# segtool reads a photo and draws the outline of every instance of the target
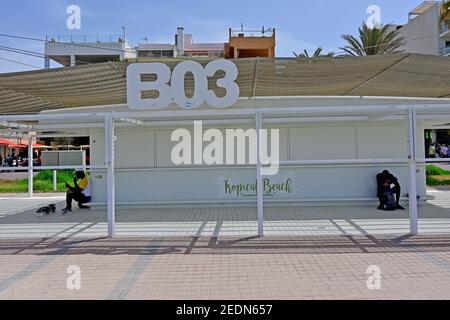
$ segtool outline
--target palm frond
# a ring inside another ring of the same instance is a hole
[[[350,35],[342,35],[342,38],[346,41],[346,45],[340,49],[349,54],[355,56],[359,56],[376,55],[387,54],[402,53],[400,49],[405,43],[405,39],[400,34],[398,30],[393,29],[387,25],[380,26],[372,28],[369,28],[365,22],[361,27],[358,28],[358,37]]]

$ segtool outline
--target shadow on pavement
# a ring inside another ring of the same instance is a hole
[[[315,253],[320,254],[365,253],[397,253],[413,251],[418,252],[450,252],[450,235],[446,236],[403,236],[399,237],[377,236],[325,236],[291,237],[268,237],[264,238],[252,237],[234,237],[212,238],[207,237],[165,238],[122,238],[114,239],[100,238],[72,240],[68,239],[52,239],[0,240],[0,255],[56,255],[64,248],[64,255],[154,255],[177,254],[307,254]]]

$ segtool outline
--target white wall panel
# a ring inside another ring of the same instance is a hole
[[[360,159],[407,159],[409,147],[408,140],[408,130],[406,126],[397,125],[397,126],[388,125],[380,126],[366,125],[368,126],[357,126],[358,157]]]
[[[314,160],[337,159],[356,159],[355,132],[354,126],[340,127],[315,126],[315,127],[290,128],[290,148],[291,160]]]
[[[151,168],[155,166],[154,153],[155,151],[154,131],[141,129],[142,130],[126,130],[122,129],[120,130],[116,130],[117,141],[116,142],[116,168],[138,168],[140,167]]]

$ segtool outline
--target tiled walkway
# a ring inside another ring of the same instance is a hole
[[[429,194],[436,197],[420,209],[420,236],[408,237],[408,212],[381,212],[369,207],[307,207],[265,208],[265,239],[256,238],[256,212],[254,208],[150,209],[117,210],[117,239],[113,240],[102,238],[106,233],[106,212],[99,210],[76,211],[70,216],[53,215],[44,218],[34,215],[35,208],[48,203],[48,199],[1,199],[0,215],[0,299],[257,299],[450,299],[450,193],[434,190]],[[369,267],[380,269],[379,289],[370,289],[367,284],[370,276],[367,272]],[[73,283],[73,270],[80,270],[80,289],[72,290],[68,284]],[[58,201],[59,209],[64,205]]]
[[[27,212],[25,211],[35,210],[41,206],[45,205],[49,203],[54,202],[60,201],[63,199],[60,197],[44,197],[46,198],[38,197],[33,198],[23,197],[8,197],[0,196],[0,219],[6,216],[13,215],[20,213]]]
[[[450,276],[450,236],[436,236],[406,237],[348,236],[315,236],[307,237],[227,238],[122,238],[118,240],[96,239],[76,241],[72,240],[0,240],[0,299],[185,299],[189,300],[206,299],[439,299],[450,299],[450,288],[448,280]],[[367,272],[368,266],[376,266],[380,272],[378,289],[366,286],[370,276]],[[66,272],[79,267],[80,290],[71,290],[67,283],[74,274]]]
[[[403,235],[409,232],[408,211],[383,212],[369,206],[339,206],[335,207],[265,207],[265,235],[271,236],[354,235]],[[190,208],[168,209],[116,209],[116,236],[137,237],[195,236],[204,237],[239,236],[246,237],[257,234],[257,216],[255,208]],[[40,198],[32,199],[20,198],[22,199],[1,199],[0,214],[0,239],[19,238],[55,238],[68,237],[72,238],[101,237],[107,234],[106,210],[81,210],[75,209],[73,215],[62,217],[59,213],[44,217],[35,215],[35,208],[51,202],[58,202],[58,211],[65,205],[61,198],[45,199]],[[450,192],[446,191],[430,190],[429,194],[434,198],[427,205],[419,207],[419,230],[421,234],[450,234]]]

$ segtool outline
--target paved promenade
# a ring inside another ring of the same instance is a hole
[[[268,237],[263,239],[251,238],[158,238],[109,240],[105,239],[75,240],[0,240],[0,299],[248,299],[450,299],[450,288],[448,280],[450,276],[450,236],[397,237],[351,236],[316,236],[312,237]],[[380,274],[377,290],[367,286],[369,265],[379,268]],[[79,290],[70,285],[74,275],[73,270],[78,270]]]
[[[151,209],[118,209],[116,211],[116,235],[126,237],[211,237],[232,236],[247,237],[257,235],[257,217],[256,208],[190,208],[168,209],[163,208]],[[385,212],[376,210],[376,206],[339,206],[335,207],[303,207],[265,208],[265,235],[270,236],[367,235],[403,235],[409,232],[408,211]],[[103,237],[107,235],[107,210],[80,210],[75,206],[73,215],[61,216],[60,211],[64,206],[64,199],[56,193],[52,198],[0,198],[0,239],[23,238],[82,238]],[[450,192],[442,190],[430,189],[429,194],[433,198],[427,205],[419,207],[419,230],[421,234],[430,235],[450,234]],[[58,213],[43,217],[35,214],[36,208],[49,203],[57,203]]]
[[[46,218],[34,215],[35,208],[50,201],[58,203],[60,209],[63,204],[57,194],[53,199],[1,198],[0,215],[0,299],[292,299],[450,299],[450,195],[444,190],[429,190],[434,198],[419,211],[420,236],[409,237],[407,212],[384,213],[369,207],[306,208],[266,208],[266,237],[262,239],[254,237],[256,230],[256,211],[252,208],[208,209],[153,209],[117,210],[117,240],[106,239],[106,213],[101,210],[76,211],[71,216],[52,215]]]

